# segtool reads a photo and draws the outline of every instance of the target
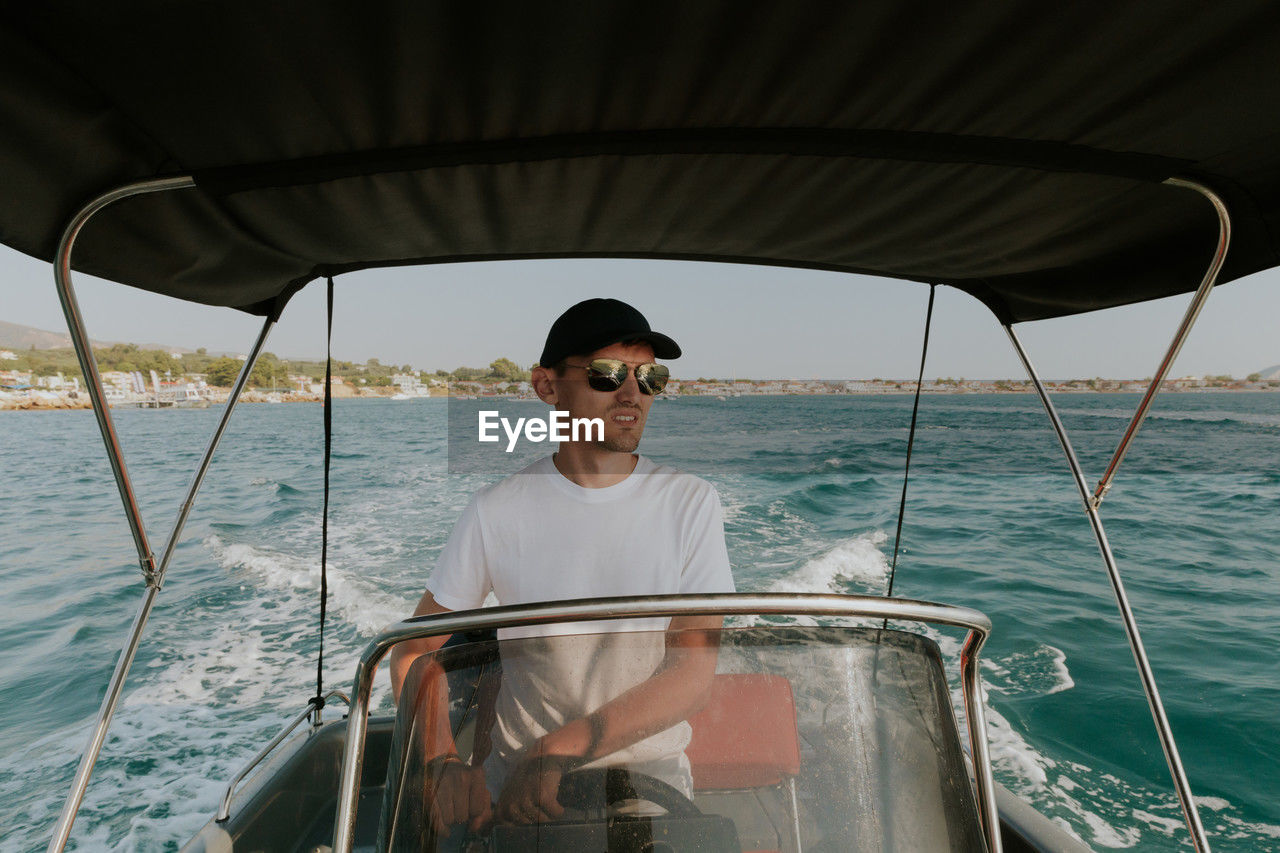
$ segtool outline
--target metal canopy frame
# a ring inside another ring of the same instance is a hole
[[[199,489],[245,385],[277,317],[268,315],[227,399],[225,410],[196,469],[158,562],[152,552],[72,284],[70,258],[77,236],[92,216],[113,203],[134,196],[196,187],[193,176],[183,175],[136,182],[105,192],[84,205],[69,222],[60,239],[54,263],[57,290],[138,554],[146,590],[116,664],[91,735],[49,845],[48,853],[60,853],[65,847],[151,611]],[[1211,202],[1219,218],[1219,240],[1210,266],[1096,489],[1090,491],[1069,439],[1044,386],[1011,326],[1003,325],[1045,407],[1072,470],[1103,557],[1188,828],[1198,852],[1210,850],[1124,587],[1098,511],[1123,459],[1217,279],[1230,242],[1230,216],[1220,197],[1200,182],[1173,177],[1164,184],[1196,191]],[[335,841],[342,840],[348,846],[334,845],[337,851],[349,850],[354,810],[349,802],[362,756],[352,753],[357,739],[362,747],[369,699],[358,687],[373,674],[365,669],[371,654],[375,663],[385,652],[378,639],[358,666],[351,730],[344,766]],[[798,599],[839,598],[843,603],[828,603],[830,615],[869,615],[957,624],[978,632],[977,626],[934,618],[943,611],[958,612],[963,609],[892,599],[875,599],[880,606],[847,596],[807,596],[780,594],[791,602],[789,609],[754,612],[793,612]],[[969,716],[984,826],[997,851],[1000,843],[984,728],[974,729],[974,720],[984,720],[981,694],[974,692],[975,702]],[[640,608],[618,615],[671,615],[675,613],[746,613],[702,595],[689,608],[651,599],[617,600],[615,604]],[[558,620],[602,619],[598,608],[571,602],[547,607],[547,613],[525,614],[531,622],[544,621],[554,612]],[[404,638],[431,636],[472,622],[437,619],[428,630],[412,621],[393,626],[392,631],[408,632]],[[892,607],[904,604],[925,606],[928,615],[905,616]],[[768,596],[735,596],[761,606],[778,607]],[[990,627],[985,617],[970,610],[985,626],[972,652],[974,659]],[[492,624],[501,608],[493,608],[489,618],[475,617],[475,624]],[[966,708],[972,703],[966,687]]]
[[[968,629],[960,654],[962,689],[974,766],[977,796],[984,833],[991,853],[1002,851],[987,735],[984,701],[979,668],[979,655],[991,629],[990,619],[976,610],[915,600],[853,595],[801,593],[720,593],[611,597],[483,608],[410,618],[385,628],[368,646],[357,664],[339,787],[333,846],[334,853],[351,853],[372,686],[378,665],[391,648],[402,642],[465,631],[570,622],[687,615],[798,615],[907,620]]]
[[[1090,490],[1078,458],[1050,397],[1022,344],[1009,324],[1003,326],[1043,404],[1069,464],[1102,556],[1163,750],[1190,835],[1197,851],[1207,853],[1210,849],[1205,832],[1124,585],[1099,512],[1101,502],[1111,487],[1117,470],[1142,424],[1153,401],[1215,284],[1229,247],[1231,226],[1228,210],[1218,195],[1200,183],[1174,177],[1164,183],[1198,192],[1211,202],[1218,216],[1219,238],[1212,260],[1160,364],[1121,439],[1103,476],[1094,490]]]
[[[139,195],[195,187],[194,180],[189,175],[134,183],[105,193],[83,206],[63,232],[55,259],[55,277],[57,290],[115,479],[137,551],[146,589],[100,706],[94,728],[80,762],[47,850],[51,853],[61,853],[67,843],[93,769],[99,755],[150,614],[198,492],[242,392],[276,318],[267,317],[227,399],[225,409],[195,471],[159,559],[152,552],[107,401],[102,381],[72,284],[70,258],[78,234],[93,215],[116,201]]]

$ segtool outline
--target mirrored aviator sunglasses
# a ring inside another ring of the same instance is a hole
[[[588,385],[595,390],[605,392],[617,391],[625,382],[630,367],[624,362],[614,359],[594,359],[587,365],[569,365],[576,367],[581,367],[587,371]],[[654,363],[646,363],[635,366],[634,370],[638,386],[642,393],[649,395],[655,395],[662,392],[670,377],[668,367]]]

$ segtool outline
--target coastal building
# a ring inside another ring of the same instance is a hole
[[[391,383],[399,389],[401,393],[412,396],[419,396],[428,393],[421,383],[417,374],[409,373],[411,374],[393,374],[391,378]]]
[[[31,386],[33,377],[32,374],[28,372],[13,370],[0,371],[0,386],[4,386],[12,388]]]
[[[133,378],[130,373],[122,371],[102,371],[101,376],[105,387],[116,387],[123,391],[127,391],[133,389]]]
[[[52,376],[39,377],[35,384],[42,388],[52,391],[69,391],[78,392],[80,387],[80,382],[79,377],[66,377],[60,372]]]

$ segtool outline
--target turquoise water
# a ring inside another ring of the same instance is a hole
[[[1162,756],[1094,541],[1055,439],[1035,397],[930,396],[923,399],[896,593],[980,608],[995,624],[985,656],[997,777],[1097,849],[1189,850]],[[319,545],[321,409],[300,405],[247,405],[237,413],[178,550],[72,838],[77,849],[175,850],[213,814],[223,785],[314,691]],[[1280,585],[1280,394],[1216,394],[1162,396],[1102,509],[1214,850],[1280,850]],[[26,412],[0,415],[0,614],[0,849],[43,849],[142,590],[133,548],[90,412]],[[688,399],[656,402],[642,452],[713,480],[723,495],[729,546],[739,588],[882,593],[886,582],[911,400],[897,396]],[[454,518],[490,472],[449,473],[443,400],[337,402],[326,679],[331,686],[348,686],[357,653],[378,628],[410,611]],[[157,551],[219,410],[115,412]],[[1099,475],[1137,399],[1127,395],[1063,395],[1057,399],[1090,478]],[[542,410],[534,404],[508,404],[520,415]]]

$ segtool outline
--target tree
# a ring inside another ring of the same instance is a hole
[[[287,372],[275,353],[262,352],[250,375],[249,383],[257,387],[275,386],[286,377]]]
[[[207,382],[211,385],[225,387],[233,385],[241,369],[241,363],[235,359],[223,356],[213,361],[205,371]]]
[[[1257,372],[1253,372],[1247,376],[1247,381],[1252,382],[1257,382],[1262,379],[1261,374]]]
[[[489,378],[504,380],[516,381],[527,378],[527,374],[514,362],[504,357],[490,363]]]
[[[274,385],[276,376],[275,366],[268,362],[260,361],[254,365],[254,367],[250,374],[249,383],[256,387],[264,387]]]
[[[205,347],[201,347],[196,350],[197,355],[203,356],[207,354],[207,350]]]

